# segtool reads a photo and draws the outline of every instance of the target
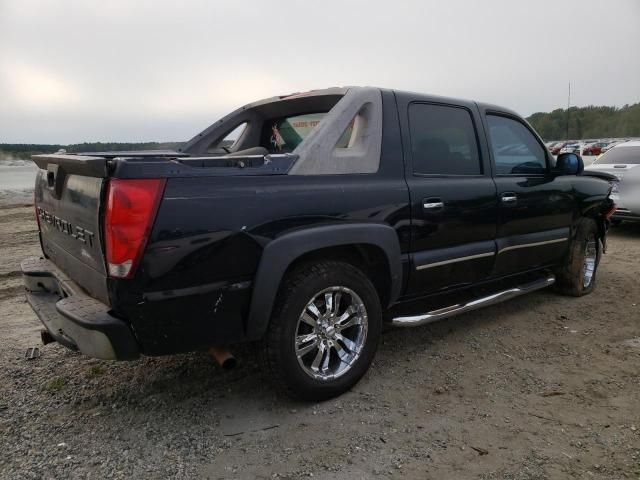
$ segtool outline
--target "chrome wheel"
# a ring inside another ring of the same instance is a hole
[[[590,286],[593,280],[593,276],[595,271],[597,258],[597,246],[595,237],[593,235],[587,239],[584,256],[583,273],[583,288],[586,288]]]
[[[309,301],[300,315],[296,329],[295,350],[299,364],[305,373],[315,379],[324,381],[336,379],[350,370],[354,363],[360,356],[366,341],[368,326],[367,312],[364,303],[356,293],[348,288],[339,286],[333,286],[318,293]]]

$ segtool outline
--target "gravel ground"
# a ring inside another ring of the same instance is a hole
[[[39,323],[22,296],[19,260],[39,252],[32,206],[0,206],[0,325],[3,339],[0,357],[0,477],[14,479],[67,478],[315,478],[326,479],[405,478],[428,479],[477,478],[481,479],[640,478],[640,267],[640,225],[620,226],[611,233],[608,253],[600,266],[597,293],[575,300],[543,290],[509,302],[421,328],[387,331],[371,371],[350,393],[320,404],[300,404],[279,396],[263,378],[250,346],[238,349],[239,368],[226,374],[204,354],[198,353],[120,363],[92,360],[55,344],[40,348],[40,358],[25,360],[25,349],[39,345]]]

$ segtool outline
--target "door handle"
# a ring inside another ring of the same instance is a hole
[[[430,210],[432,211],[436,210],[440,210],[444,208],[444,202],[439,198],[429,198],[423,200],[423,209],[426,210]]]
[[[506,192],[501,195],[501,202],[504,204],[512,205],[516,203],[517,201],[517,195],[513,192]]]

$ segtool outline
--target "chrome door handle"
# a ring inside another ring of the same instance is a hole
[[[444,208],[444,203],[440,201],[438,202],[433,202],[423,203],[423,208],[432,210],[435,209],[440,209]]]
[[[516,202],[517,202],[517,196],[515,193],[511,192],[506,192],[501,195],[501,199],[502,203],[512,204]]]

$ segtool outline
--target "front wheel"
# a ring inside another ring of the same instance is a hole
[[[594,219],[582,219],[578,225],[575,237],[570,247],[568,255],[564,265],[556,273],[556,289],[561,293],[574,296],[581,296],[591,293],[595,287],[597,269],[601,255],[598,229]]]
[[[306,400],[323,400],[340,394],[355,385],[368,369],[376,352],[381,332],[382,318],[380,304],[376,290],[367,276],[360,270],[349,263],[333,261],[301,265],[288,275],[281,288],[263,347],[266,366],[276,385],[291,396]]]

